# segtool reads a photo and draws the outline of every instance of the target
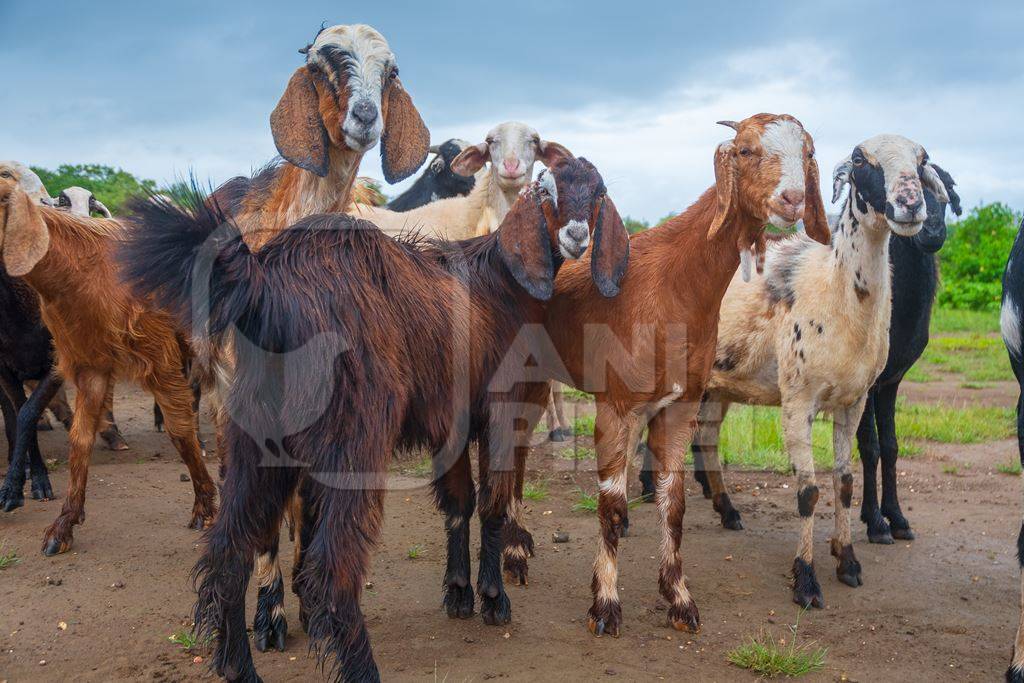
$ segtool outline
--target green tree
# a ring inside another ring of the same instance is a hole
[[[89,190],[117,216],[129,197],[151,191],[156,191],[156,183],[151,180],[138,178],[126,171],[108,166],[95,164],[64,164],[53,170],[37,167],[31,168],[40,177],[49,192],[55,195],[65,188],[72,186],[79,186]]]
[[[1022,216],[1004,204],[994,203],[977,207],[961,220],[948,226],[947,240],[940,252],[942,283],[938,296],[939,303],[952,308],[979,310],[997,310],[1000,306],[1002,274]]]

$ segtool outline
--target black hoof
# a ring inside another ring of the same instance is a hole
[[[915,535],[909,527],[905,528],[892,527],[892,537],[896,539],[911,541],[915,539]]]
[[[52,557],[62,553],[66,550],[60,540],[56,538],[52,538],[44,544],[43,552],[44,556]]]
[[[852,545],[839,546],[834,542],[831,549],[832,555],[836,558],[838,562],[836,571],[837,577],[842,583],[855,588],[863,584],[861,573],[861,566],[854,553]]]
[[[4,489],[0,489],[0,504],[2,504],[4,512],[10,512],[24,505],[24,496],[23,491],[14,489],[14,487],[9,487],[5,485]]]
[[[668,618],[669,624],[674,630],[695,634],[699,633],[700,629],[700,620],[698,608],[695,603],[691,601],[685,605],[679,606],[674,605],[669,608],[668,613]]]
[[[52,500],[54,497],[52,486],[47,474],[44,473],[40,475],[32,477],[31,495],[34,500]]]
[[[867,512],[862,512],[861,519],[867,526],[867,532],[868,538],[871,543],[888,545],[893,543],[893,536],[889,524],[877,509]]]
[[[254,644],[257,650],[261,652],[266,652],[272,648],[282,652],[286,649],[287,623],[285,617],[282,613],[279,617],[270,619],[270,623],[263,628],[257,628],[254,624],[253,634]]]
[[[1007,669],[1005,677],[1006,683],[1024,683],[1024,669],[1012,666]]]
[[[107,449],[113,451],[123,451],[129,449],[129,445],[121,434],[116,426],[114,426],[100,433],[102,439],[106,445]]]
[[[622,617],[620,602],[611,603],[603,601],[595,601],[588,613],[588,628],[592,634],[599,637],[605,635],[616,637],[620,635]]]
[[[481,608],[480,612],[485,624],[490,625],[504,625],[510,623],[511,619],[511,605],[506,593],[502,589],[496,597],[490,597],[486,595],[481,595]]]
[[[256,648],[261,652],[265,652],[272,648],[284,652],[287,632],[287,621],[283,610],[284,590],[283,581],[279,575],[269,586],[260,586],[258,590],[256,610],[253,622],[253,637]]]
[[[730,530],[739,531],[745,529],[742,523],[740,514],[737,510],[733,509],[723,514],[721,518],[723,527]]]
[[[443,603],[446,611],[449,618],[456,619],[467,619],[473,616],[474,610],[474,594],[472,588],[468,584],[464,586],[452,585],[447,586],[444,594]]]
[[[572,433],[561,429],[554,429],[549,432],[548,439],[553,442],[564,442],[570,440]]]
[[[653,474],[650,470],[642,470],[638,477],[642,487],[641,500],[646,503],[654,503],[656,498],[656,493]]]
[[[793,601],[805,609],[810,607],[823,608],[824,604],[823,595],[812,564],[807,563],[799,557],[794,560],[792,573],[793,577]]]

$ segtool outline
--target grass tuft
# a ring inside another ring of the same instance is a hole
[[[557,454],[557,457],[568,460],[583,460],[596,459],[596,451],[592,448],[580,446],[576,446],[563,449]]]
[[[523,489],[523,498],[532,501],[542,501],[548,498],[548,491],[547,482],[543,481],[539,481],[535,482],[525,482]]]
[[[1000,463],[996,468],[998,472],[1009,475],[1018,476],[1022,473],[1022,467],[1018,459],[1015,458],[1008,463]]]
[[[9,547],[6,540],[0,543],[0,570],[4,570],[9,568],[20,562],[20,560],[15,549]]]
[[[570,400],[577,401],[594,401],[594,396],[593,394],[570,387],[565,387],[563,391],[564,397]]]
[[[575,436],[593,436],[595,431],[595,416],[583,415],[576,418],[573,423],[573,429]]]
[[[425,547],[420,544],[415,544],[407,550],[407,558],[411,560],[415,560],[422,556],[425,552]]]
[[[995,334],[999,332],[999,311],[981,311],[959,310],[942,307],[934,307],[932,314],[930,328],[930,334],[935,335],[962,332],[974,332],[984,334]]]
[[[916,439],[947,443],[976,443],[1008,438],[1014,434],[1015,417],[1013,409],[998,407],[970,406],[953,408],[940,404],[911,404],[901,401],[896,410],[897,439]]]
[[[598,508],[598,495],[591,495],[582,489],[578,489],[578,494],[576,502],[572,505],[572,510],[575,511],[596,512]]]
[[[799,617],[796,624],[790,627],[792,635],[789,644],[784,637],[777,640],[763,630],[756,638],[752,637],[745,643],[728,652],[727,657],[728,661],[738,667],[750,670],[764,678],[787,677],[797,677],[820,670],[824,667],[827,649],[814,646],[814,642],[798,644]]]
[[[201,642],[200,640],[192,630],[180,629],[176,632],[167,638],[172,642],[188,652],[198,647],[205,647],[211,642],[209,638]]]

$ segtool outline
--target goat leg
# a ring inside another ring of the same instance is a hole
[[[11,463],[4,483],[0,490],[0,504],[4,511],[10,511],[22,505],[24,501],[23,494],[27,456],[32,476],[32,494],[34,499],[53,499],[53,492],[45,464],[39,451],[36,424],[38,418],[63,384],[63,380],[57,374],[52,373],[39,382],[29,398],[21,407],[16,418],[15,441],[11,456]]]

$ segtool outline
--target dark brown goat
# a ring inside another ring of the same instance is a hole
[[[600,539],[592,583],[593,601],[587,620],[593,634],[619,634],[622,618],[617,586],[618,541],[627,521],[626,465],[645,426],[649,426],[649,446],[656,460],[656,494],[663,537],[659,582],[670,625],[678,630],[699,630],[699,613],[685,582],[681,545],[684,508],[683,457],[693,433],[699,404],[715,360],[720,305],[729,283],[741,262],[749,275],[750,250],[763,248],[763,229],[767,221],[784,228],[803,216],[808,235],[827,243],[829,236],[811,138],[795,118],[784,115],[758,114],[739,123],[722,122],[736,130],[735,138],[719,145],[715,155],[715,184],[682,214],[630,239],[630,269],[618,297],[606,302],[589,283],[586,259],[567,265],[558,277],[555,294],[547,309],[546,328],[558,356],[538,359],[551,375],[595,394],[597,402],[595,441],[598,462]],[[525,580],[529,540],[520,517],[512,515],[505,567],[521,580]],[[547,383],[532,386],[527,397],[541,414],[548,401]],[[517,451],[517,468],[521,474],[528,449]]]
[[[183,373],[184,359],[169,316],[153,311],[131,295],[118,280],[111,254],[123,228],[115,221],[82,217],[36,205],[14,182],[0,179],[0,219],[3,262],[9,274],[20,277],[39,294],[43,320],[53,335],[60,375],[75,383],[78,393],[71,432],[69,492],[58,518],[45,532],[42,550],[47,556],[67,551],[72,545],[73,526],[83,521],[88,465],[95,437],[103,419],[103,408],[110,384],[117,377],[137,379],[159,402],[167,419],[167,432],[189,469],[195,493],[190,527],[201,528],[215,516],[215,487],[201,459],[191,395]],[[23,490],[25,465],[20,450],[7,475],[16,491]]]
[[[468,549],[469,520],[475,505],[468,455],[469,440],[478,440],[482,461],[479,494],[482,546],[477,588],[487,623],[506,623],[511,609],[502,585],[500,563],[502,526],[514,493],[513,451],[522,408],[521,389],[507,356],[529,353],[530,323],[539,323],[562,259],[579,257],[594,234],[594,277],[603,292],[615,292],[629,251],[625,230],[594,166],[566,154],[566,160],[521,195],[496,234],[464,241],[428,243],[392,240],[368,223],[342,214],[303,219],[252,254],[235,228],[197,197],[188,213],[165,205],[140,207],[140,223],[123,256],[125,274],[139,294],[151,295],[188,324],[197,325],[190,309],[195,286],[209,287],[209,333],[216,337],[232,326],[236,355],[235,380],[228,395],[226,438],[229,453],[220,511],[197,569],[197,628],[218,634],[214,660],[219,672],[232,680],[257,680],[246,635],[244,596],[255,553],[267,551],[275,543],[284,508],[302,479],[304,507],[303,554],[297,581],[311,640],[323,654],[335,654],[335,679],[379,680],[359,604],[369,553],[379,533],[388,461],[396,448],[429,448],[434,455],[437,501],[447,516],[450,553],[444,599],[452,616],[469,616],[473,608]],[[197,263],[209,276],[195,277]]]

